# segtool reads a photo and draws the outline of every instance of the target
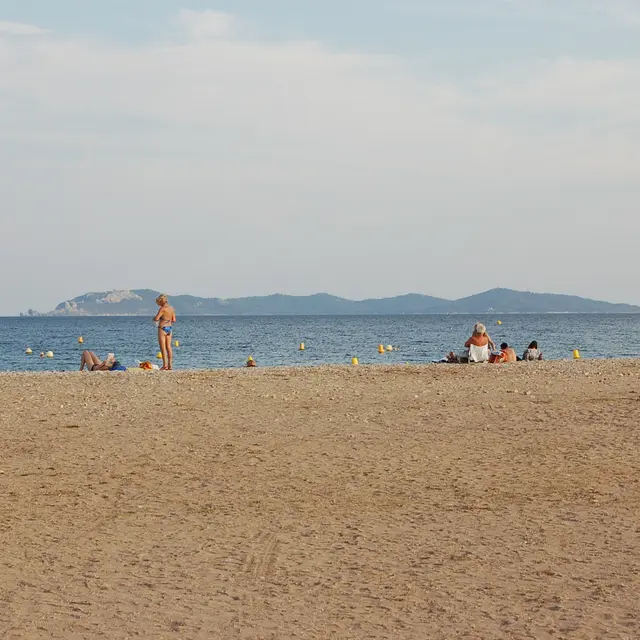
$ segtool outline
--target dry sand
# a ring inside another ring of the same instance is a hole
[[[0,375],[0,637],[5,638],[488,638],[640,638],[640,429],[640,363],[631,361],[579,362],[509,365],[284,369],[178,373]]]

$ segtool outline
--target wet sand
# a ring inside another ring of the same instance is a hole
[[[580,362],[508,365],[286,369],[170,373],[0,374],[0,638],[249,638],[634,639],[640,637],[640,365],[634,361]]]

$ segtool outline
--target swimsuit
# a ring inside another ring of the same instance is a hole
[[[170,336],[172,333],[172,327],[170,326],[165,326],[161,328],[167,336]]]

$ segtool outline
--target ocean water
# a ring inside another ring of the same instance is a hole
[[[181,344],[175,351],[175,369],[242,367],[250,354],[262,366],[337,364],[349,364],[352,357],[358,357],[361,364],[386,363],[427,363],[438,359],[451,350],[461,351],[475,321],[483,321],[496,344],[506,340],[520,354],[531,340],[537,340],[546,360],[571,358],[573,349],[579,349],[583,358],[640,357],[640,314],[503,315],[499,326],[495,316],[481,317],[462,315],[382,316],[305,316],[179,317],[173,335]],[[84,348],[94,351],[102,358],[113,351],[124,365],[130,366],[141,360],[157,361],[157,331],[150,318],[129,317],[45,318],[0,318],[0,371],[66,371],[78,369],[81,353]],[[377,351],[378,344],[393,345],[398,350],[380,355]],[[39,352],[54,351],[54,359],[40,359]],[[33,356],[24,355],[28,346],[34,351]],[[301,342],[305,342],[305,352],[297,350]],[[78,336],[83,336],[84,344],[78,344]]]

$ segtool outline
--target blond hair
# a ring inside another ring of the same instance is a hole
[[[167,303],[168,302],[168,298],[166,294],[160,294],[156,299],[156,303],[161,306]]]
[[[474,327],[474,331],[479,335],[483,335],[486,334],[486,327],[481,323],[477,323]]]

